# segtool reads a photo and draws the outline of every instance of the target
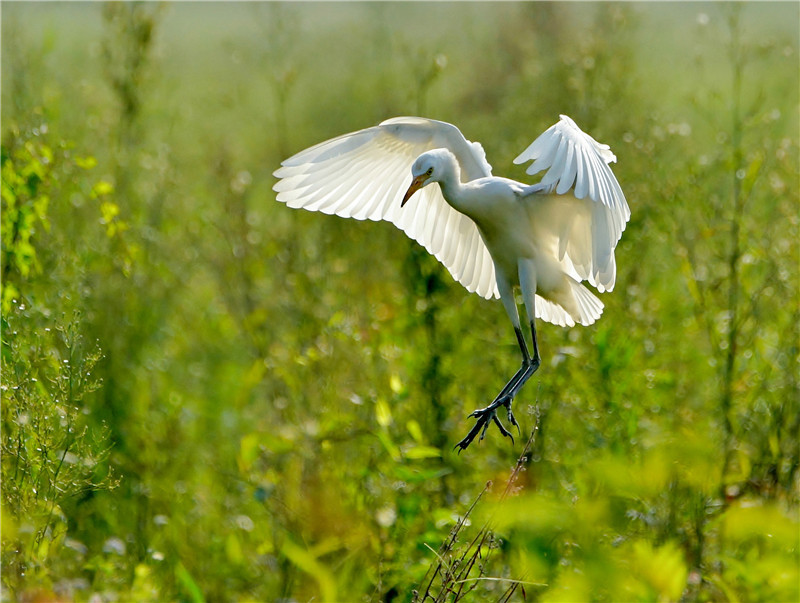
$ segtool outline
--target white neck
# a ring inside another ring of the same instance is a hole
[[[442,193],[446,201],[455,209],[459,209],[464,187],[461,182],[460,173],[460,168],[454,156],[450,155],[444,166],[440,176],[437,180],[441,187]]]

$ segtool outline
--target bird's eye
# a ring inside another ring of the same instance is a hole
[[[427,170],[426,174],[429,176],[433,173],[433,167],[431,167]]]

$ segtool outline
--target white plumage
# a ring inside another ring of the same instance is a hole
[[[474,413],[479,423],[458,446],[463,450],[492,418],[506,435],[494,412],[501,405],[509,407],[509,420],[516,425],[510,410],[511,400],[539,364],[534,317],[562,326],[589,325],[600,316],[603,306],[599,299],[582,284],[584,280],[601,292],[613,290],[616,274],[614,250],[629,219],[630,209],[609,164],[617,160],[612,151],[583,132],[569,117],[562,115],[560,121],[545,131],[514,160],[516,164],[532,161],[528,175],[547,170],[539,183],[532,185],[494,176],[480,144],[468,141],[452,124],[416,117],[400,117],[384,121],[380,125],[340,136],[307,149],[284,161],[275,173],[277,200],[293,207],[358,219],[389,220],[433,254],[466,289],[485,298],[500,297],[515,329],[523,355],[523,366],[489,406]],[[515,284],[521,288],[532,331],[534,353],[532,358],[527,351],[513,294]]]
[[[412,117],[401,117],[384,121],[378,126],[343,135],[311,147],[284,161],[274,175],[281,179],[274,188],[278,193],[277,199],[289,206],[359,219],[386,220],[397,226],[445,265],[455,279],[469,290],[487,298],[498,295],[490,256],[473,222],[448,205],[435,186],[425,190],[417,198],[401,211],[400,201],[411,181],[410,166],[420,154],[439,147],[451,149],[462,167],[462,175],[469,180],[491,175],[491,169],[479,144],[469,143],[455,126],[437,121]]]

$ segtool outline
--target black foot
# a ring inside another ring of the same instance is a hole
[[[503,436],[508,437],[514,442],[514,438],[510,431],[505,428],[497,417],[497,409],[501,406],[505,406],[508,411],[508,421],[511,425],[516,426],[519,434],[520,428],[511,410],[511,398],[506,398],[501,401],[497,401],[485,408],[473,411],[469,416],[477,418],[476,423],[466,436],[454,447],[459,453],[467,448],[480,431],[481,434],[479,440],[483,440],[491,422],[495,423]]]

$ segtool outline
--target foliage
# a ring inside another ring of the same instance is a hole
[[[92,374],[100,357],[99,350],[84,350],[77,319],[63,326],[42,327],[50,322],[20,304],[5,316],[3,342],[2,468],[5,481],[3,488],[3,563],[5,583],[17,591],[33,587],[51,588],[54,583],[81,571],[83,564],[80,558],[86,546],[70,536],[67,507],[72,500],[89,495],[95,490],[115,487],[115,479],[106,466],[109,449],[106,429],[91,425],[87,419],[86,398],[101,385]]]
[[[798,254],[798,6],[790,4],[358,4],[12,4],[2,7],[2,594],[4,600],[336,600],[439,601],[798,600],[800,461]],[[323,139],[398,115],[422,112],[459,125],[469,139],[482,141],[498,175],[527,178],[510,160],[562,112],[613,148],[620,161],[613,167],[632,206],[632,219],[617,250],[618,280],[599,323],[587,329],[538,325],[543,366],[514,404],[528,445],[492,434],[460,455],[451,448],[469,429],[468,411],[484,405],[516,366],[516,344],[500,304],[468,295],[428,255],[389,224],[357,222],[290,210],[274,201],[272,172],[286,155]]]
[[[91,496],[98,490],[114,488],[117,481],[107,464],[109,452],[108,429],[91,418],[92,396],[101,383],[93,373],[102,357],[99,347],[85,345],[81,312],[71,304],[69,286],[62,281],[57,291],[48,290],[54,283],[44,275],[52,269],[55,254],[48,246],[51,227],[51,199],[80,198],[85,186],[111,238],[121,225],[112,218],[114,203],[107,197],[111,186],[103,180],[93,182],[82,175],[97,163],[91,156],[72,156],[70,146],[62,141],[52,144],[40,111],[35,111],[36,126],[9,128],[2,149],[3,314],[2,323],[2,429],[3,515],[2,558],[5,584],[17,592],[47,594],[53,587],[66,588],[85,569],[85,545],[73,536],[69,516],[73,501]]]

